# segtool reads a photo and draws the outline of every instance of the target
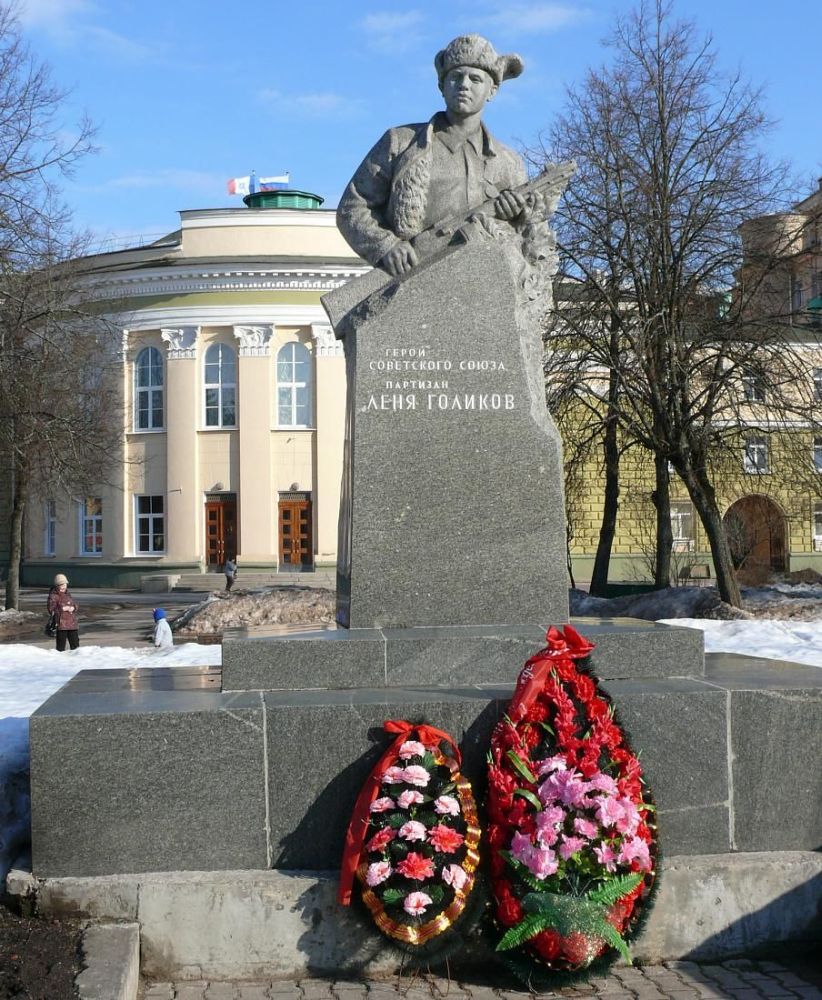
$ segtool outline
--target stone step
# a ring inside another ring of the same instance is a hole
[[[398,629],[349,629],[309,626],[282,626],[227,630],[223,643],[223,691],[377,687],[432,685],[440,687],[507,682],[514,683],[526,660],[544,646],[547,626],[488,625]],[[602,679],[701,676],[704,672],[704,637],[702,631],[638,620],[578,618],[571,623],[596,645],[591,657],[592,670]]]
[[[306,975],[373,976],[398,972],[404,960],[353,907],[345,909],[336,904],[336,872],[241,871],[152,873],[101,878],[50,878],[32,885],[40,914],[123,921],[139,924],[143,975],[155,979],[296,979]],[[784,852],[669,857],[662,862],[657,896],[638,937],[631,943],[632,955],[644,965],[677,960],[717,961],[767,948],[781,954],[817,943],[817,914],[822,903],[822,859],[816,852]],[[487,942],[474,938],[464,950],[450,958],[451,972],[491,971],[495,964]]]
[[[322,587],[334,589],[336,577],[334,570],[322,570],[309,573],[296,573],[244,572],[241,568],[234,585],[237,590],[269,586],[273,587],[280,586]],[[200,574],[182,574],[175,584],[172,590],[188,592],[223,590],[225,586],[225,575],[216,572]]]

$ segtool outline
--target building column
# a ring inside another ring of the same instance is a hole
[[[199,453],[197,431],[201,423],[201,388],[197,362],[197,344],[200,326],[161,328],[161,338],[168,345],[165,384],[165,413],[167,445],[166,493],[166,558],[170,561],[190,562],[203,561],[203,502],[199,487]]]
[[[238,559],[240,564],[276,564],[276,509],[272,489],[271,447],[272,405],[274,375],[270,360],[271,344],[274,328],[272,324],[259,325],[237,325],[232,329],[239,345],[239,366],[238,370],[239,464],[238,525],[240,548]]]
[[[313,323],[310,328],[315,342],[316,374],[316,486],[314,495],[316,538],[316,557],[319,562],[333,561],[337,551],[337,537],[345,423],[345,395],[338,388],[346,383],[343,344],[336,340],[330,323]]]

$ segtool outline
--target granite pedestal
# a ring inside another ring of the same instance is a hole
[[[260,690],[227,694],[216,689],[214,670],[83,671],[31,716],[33,864],[37,876],[91,876],[143,871],[336,868],[354,797],[384,744],[381,723],[388,718],[426,719],[451,732],[463,748],[465,769],[481,798],[487,737],[511,695],[514,679],[446,688],[430,684],[303,690]],[[822,843],[822,773],[808,762],[821,759],[822,673],[816,668],[713,653],[705,658],[704,674],[605,681],[642,762],[659,809],[660,834],[666,856],[776,850],[814,850]]]

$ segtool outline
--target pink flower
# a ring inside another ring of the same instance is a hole
[[[651,861],[647,843],[639,837],[631,837],[623,842],[618,859],[620,863],[627,864],[634,860],[638,861],[639,869],[643,871],[651,870]]]
[[[454,864],[443,867],[442,874],[442,879],[456,891],[461,890],[468,880],[468,875],[461,866]]]
[[[589,839],[594,839],[599,833],[599,828],[596,823],[583,817],[578,817],[574,819],[573,827],[576,833]]]
[[[538,767],[538,773],[540,776],[546,773],[554,771],[563,771],[567,770],[567,763],[565,757],[561,755],[556,755],[542,761]]]
[[[513,835],[511,842],[511,852],[515,858],[525,864],[533,849],[533,845],[528,835],[518,832]]]
[[[419,841],[424,842],[427,838],[427,831],[425,825],[418,821],[410,820],[399,828],[399,836],[403,839],[409,841]]]
[[[426,787],[430,780],[430,774],[425,768],[419,765],[410,765],[403,770],[403,776],[402,780],[409,784],[421,787]]]
[[[589,784],[582,779],[578,771],[574,770],[554,771],[540,786],[538,791],[539,797],[543,804],[547,804],[558,801],[565,805],[580,808],[589,804],[586,795],[589,789]]]
[[[557,872],[558,864],[554,850],[534,848],[530,858],[526,863],[531,872],[537,879],[541,880]]]
[[[451,815],[455,816],[460,814],[460,808],[458,800],[454,797],[449,795],[441,795],[435,800],[434,807],[435,811],[441,815]]]
[[[596,814],[599,821],[603,827],[609,827],[614,826],[623,818],[624,814],[623,808],[615,798],[607,796],[599,799],[596,808]]]
[[[564,836],[559,848],[560,857],[564,860],[568,860],[571,856],[579,851],[586,845],[587,841],[582,837]]]
[[[423,802],[424,797],[421,793],[415,790],[405,790],[397,797],[397,803],[401,808],[406,809],[412,804]]]
[[[395,802],[389,797],[381,797],[372,801],[369,808],[371,813],[381,813],[395,808]]]
[[[603,791],[610,795],[615,795],[617,792],[617,785],[613,778],[601,772],[589,780],[589,787],[593,790]]]
[[[395,784],[404,782],[405,778],[405,769],[396,765],[387,768],[382,777],[382,782],[388,784]]]
[[[380,884],[388,879],[392,873],[391,864],[385,861],[370,863],[366,875],[366,881],[369,886],[373,887]]]
[[[565,814],[561,809],[549,809],[537,814],[535,822],[537,841],[541,847],[550,847],[558,840],[558,822],[552,814],[558,811],[563,819]]]
[[[403,760],[407,760],[414,756],[424,756],[425,752],[425,748],[423,744],[418,741],[409,740],[403,743],[399,750],[398,756]]]
[[[600,847],[595,846],[593,849],[599,863],[605,867],[607,871],[612,872],[616,871],[616,864],[617,856],[612,846],[604,844]]]
[[[623,815],[616,820],[616,828],[618,832],[624,835],[632,836],[635,834],[640,822],[640,816],[634,803],[629,797],[620,797],[617,801],[623,811]]]
[[[429,905],[431,905],[432,901],[431,897],[424,893],[417,891],[409,894],[405,899],[403,903],[403,908],[409,915],[416,916],[421,916]]]

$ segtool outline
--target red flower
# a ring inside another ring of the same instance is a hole
[[[407,878],[421,881],[434,876],[434,866],[432,860],[416,852],[409,852],[405,859],[396,866],[397,871]]]
[[[444,853],[453,853],[462,845],[464,838],[462,834],[447,825],[439,824],[431,829],[429,836],[429,841],[437,851]]]
[[[583,674],[578,674],[573,680],[572,684],[574,693],[578,699],[584,703],[587,707],[595,695],[596,688],[591,678]]]
[[[548,709],[542,702],[538,700],[531,706],[524,717],[526,721],[533,722],[544,722],[548,719],[549,715]]]
[[[510,884],[505,880],[500,880],[497,884],[497,906],[496,910],[498,919],[503,926],[508,927],[514,926],[522,920],[523,912],[520,903],[511,893]]]
[[[536,935],[529,943],[538,954],[546,961],[550,961],[556,959],[560,954],[562,938],[560,934],[554,930],[545,930]]]
[[[381,851],[394,839],[396,835],[395,831],[388,827],[385,827],[378,831],[367,843],[365,849],[370,852],[377,852]]]

